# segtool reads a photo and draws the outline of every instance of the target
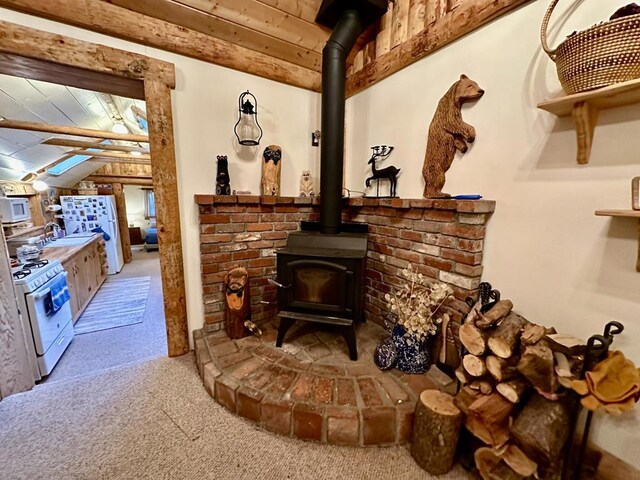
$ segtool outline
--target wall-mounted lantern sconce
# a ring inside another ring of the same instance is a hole
[[[234,132],[240,145],[249,146],[256,146],[260,144],[263,132],[258,122],[258,106],[256,97],[248,91],[240,95],[238,102],[239,110],[239,118],[234,128]]]

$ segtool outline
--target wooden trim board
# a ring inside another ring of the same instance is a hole
[[[171,89],[175,87],[175,65],[145,56],[42,31],[0,20],[0,52],[51,62],[86,70],[99,72],[143,82],[147,111],[154,189],[156,193],[158,234],[167,330],[168,351],[170,356],[177,356],[189,352],[189,345],[179,206],[176,181],[176,164],[171,103]],[[23,2],[26,6],[31,5],[64,15],[73,13],[82,18],[92,15],[87,5],[106,4],[92,1],[64,1]],[[98,16],[95,21],[112,22],[111,16]],[[135,27],[141,31],[146,27],[141,23]],[[143,184],[144,180],[136,180],[138,184]],[[113,23],[122,20],[114,17]],[[64,84],[64,77],[58,83]],[[115,182],[112,177],[108,183]]]
[[[4,232],[0,228],[0,297],[3,301],[0,301],[0,400],[12,394],[31,389],[35,383],[33,369],[38,367],[31,364],[25,343],[23,331],[14,290],[7,250],[5,246]]]

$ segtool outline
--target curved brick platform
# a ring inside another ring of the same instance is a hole
[[[249,337],[234,341],[229,339],[224,332],[208,332],[201,330],[194,332],[195,348],[198,367],[206,389],[221,405],[271,431],[284,435],[338,445],[364,446],[400,444],[410,440],[415,404],[419,392],[430,387],[452,392],[455,388],[455,382],[434,367],[426,375],[407,375],[395,370],[381,372],[373,362],[373,352],[379,341],[388,335],[383,328],[370,322],[358,326],[358,339],[359,359],[356,363],[349,360],[345,343],[341,336],[309,324],[295,325],[288,333],[282,349],[275,348],[277,322],[261,324],[263,337]]]

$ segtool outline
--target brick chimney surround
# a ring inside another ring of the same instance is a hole
[[[365,281],[365,322],[358,330],[359,357],[357,362],[350,362],[343,340],[338,336],[310,330],[308,325],[294,328],[281,350],[274,347],[277,324],[276,287],[268,283],[269,278],[276,278],[276,250],[285,246],[289,232],[300,230],[300,221],[317,221],[319,216],[319,198],[194,195],[199,209],[201,269],[204,310],[204,327],[194,332],[197,363],[206,389],[223,406],[269,430],[285,435],[334,444],[359,446],[401,444],[410,439],[413,410],[418,394],[425,388],[438,388],[445,391],[456,386],[450,379],[433,367],[426,375],[409,375],[393,370],[382,372],[375,367],[372,356],[378,341],[388,334],[382,327],[386,309],[385,294],[405,284],[401,271],[408,266],[428,277],[452,285],[455,297],[444,307],[458,322],[468,308],[464,302],[467,297],[477,298],[483,268],[482,261],[487,222],[495,209],[495,202],[440,199],[351,198],[343,200],[342,222],[368,223],[369,235]],[[249,337],[233,341],[224,334],[224,308],[223,277],[229,270],[239,266],[248,269],[251,285],[252,318],[265,332],[261,338]]]

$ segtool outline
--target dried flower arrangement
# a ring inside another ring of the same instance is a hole
[[[446,300],[452,296],[453,292],[450,286],[430,280],[422,274],[412,270],[411,265],[402,270],[402,274],[409,282],[394,293],[385,295],[388,308],[395,318],[397,324],[401,325],[408,335],[415,336],[417,340],[423,341],[437,333],[437,325],[442,322],[442,316],[438,316],[438,312]]]

